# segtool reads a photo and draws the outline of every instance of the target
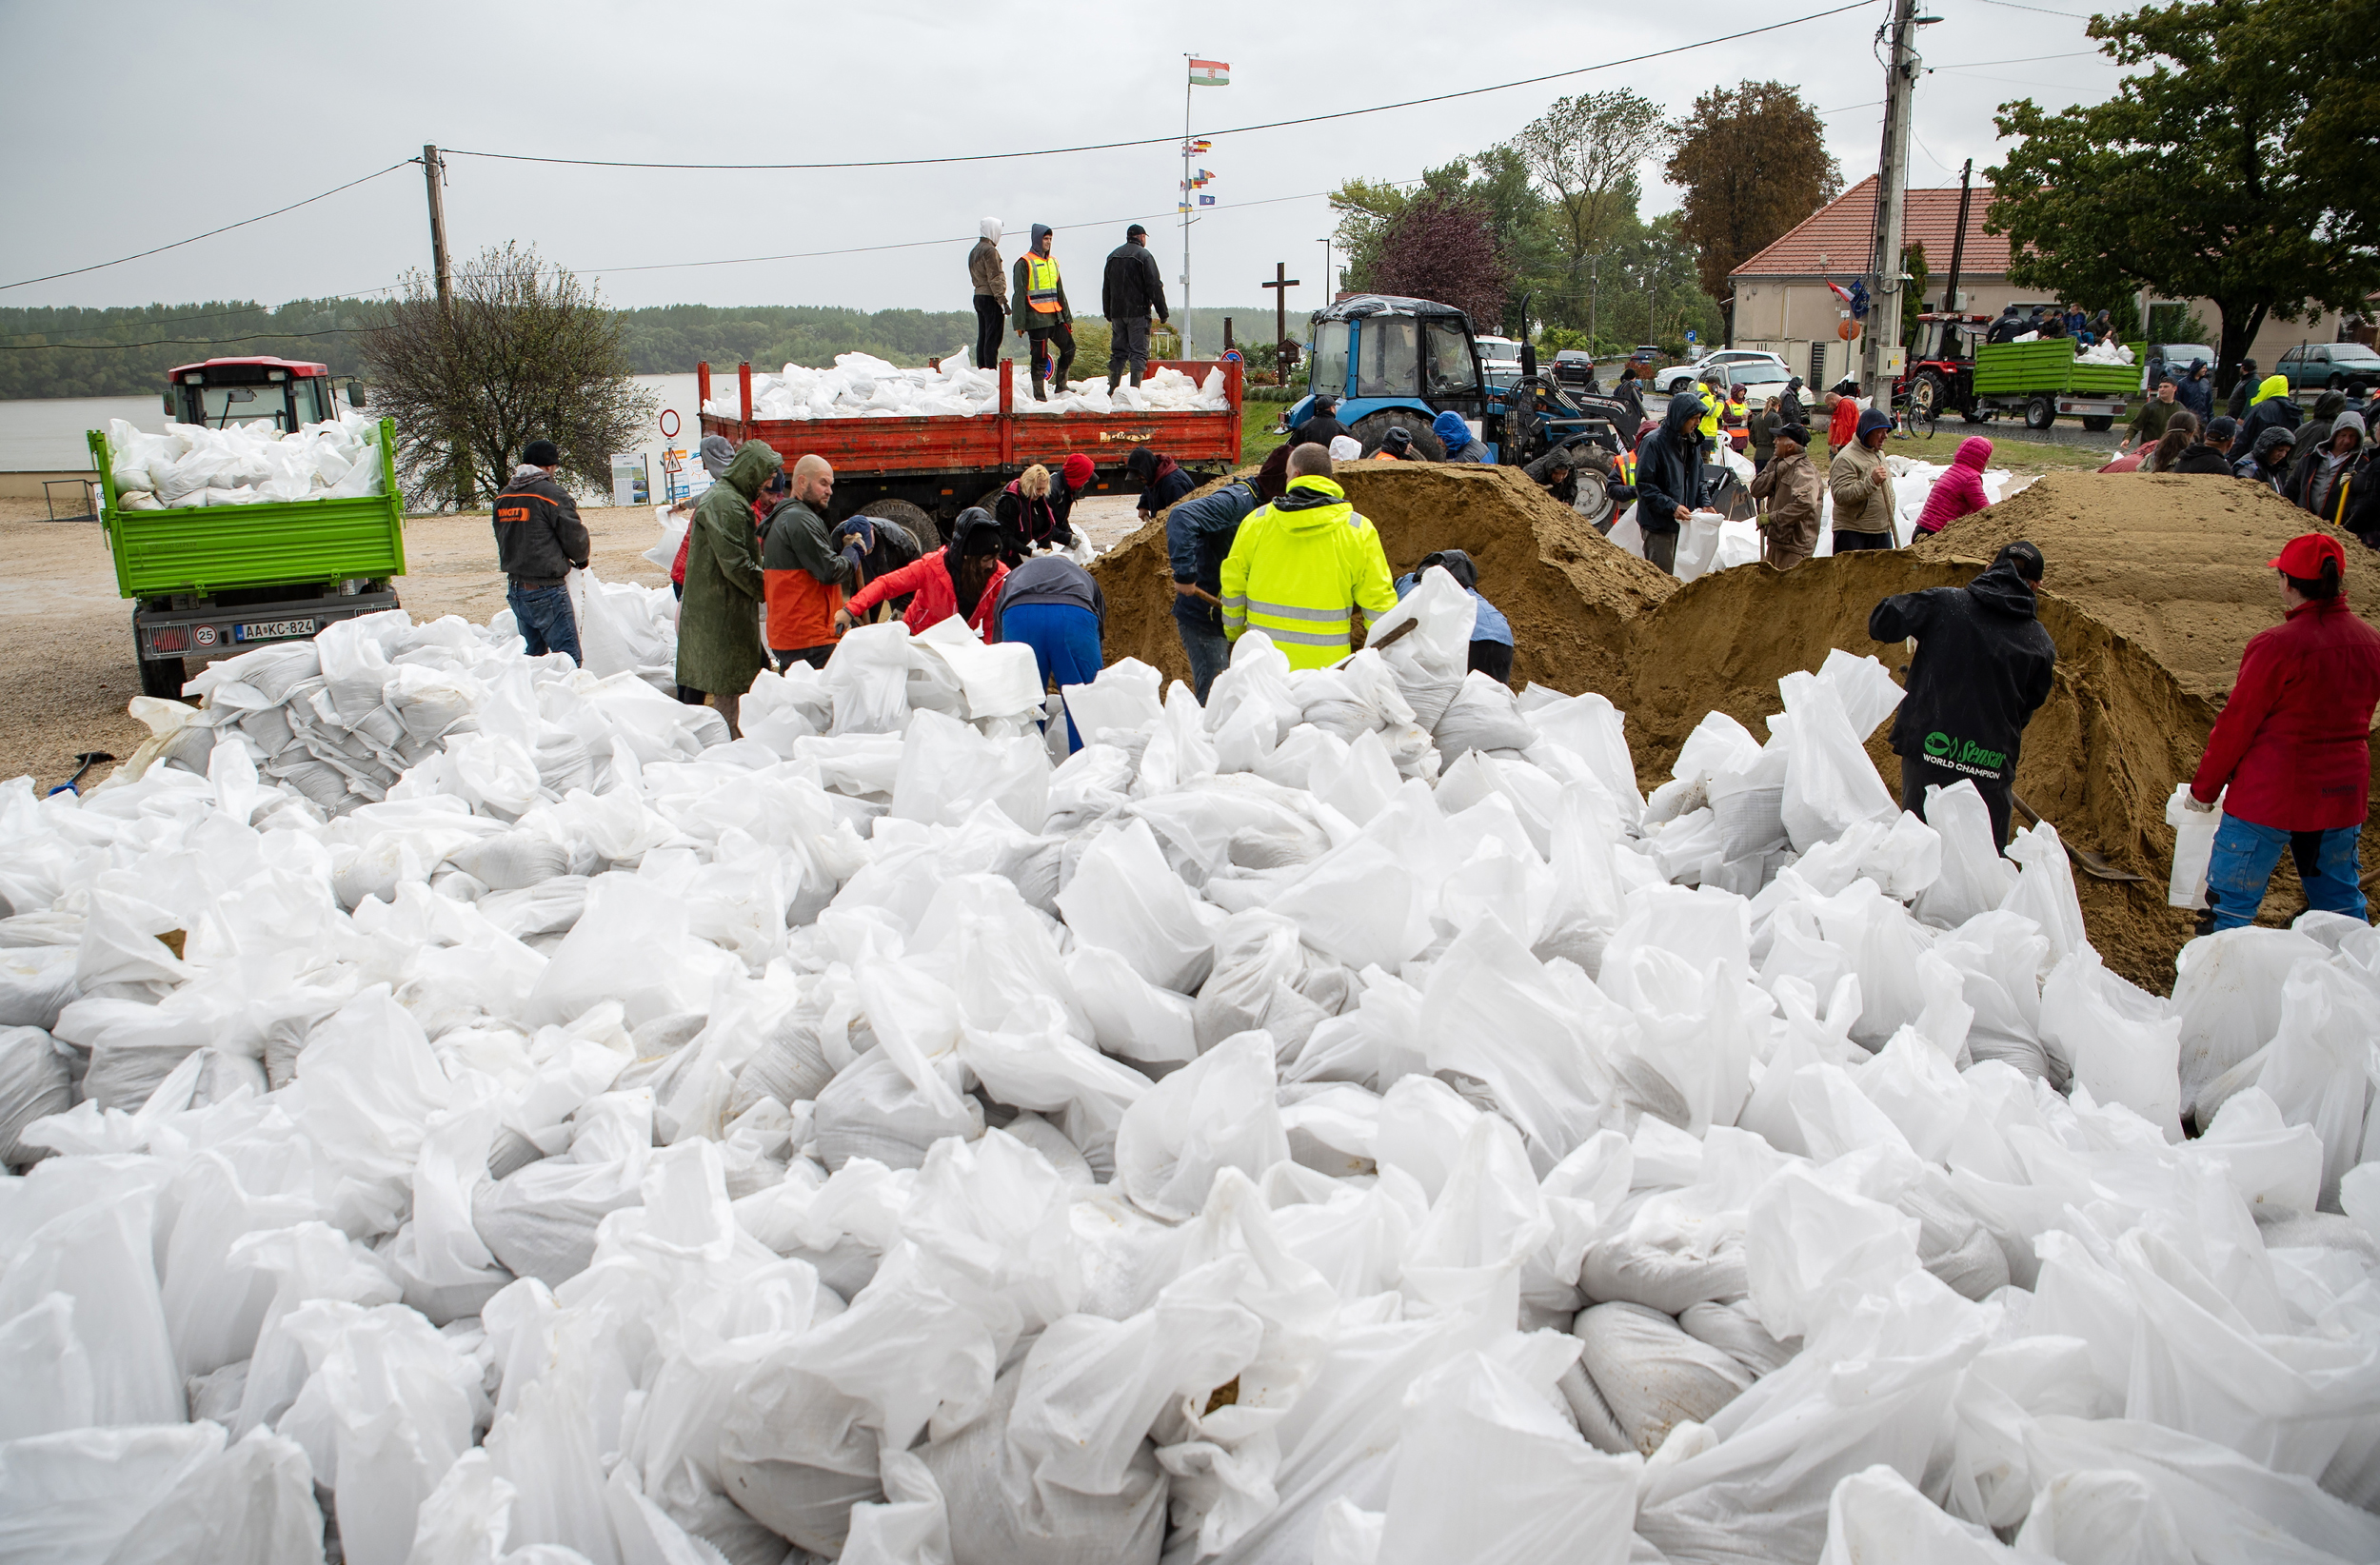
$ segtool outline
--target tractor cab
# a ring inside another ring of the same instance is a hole
[[[327,365],[268,357],[219,358],[172,368],[163,399],[166,415],[175,422],[222,428],[244,425],[262,425],[279,433],[291,433],[303,426],[337,419],[340,402]],[[348,405],[359,407],[366,403],[361,384],[351,380],[347,384]]]
[[[1960,313],[1928,312],[1918,315],[1916,332],[1909,358],[1912,363],[1973,361],[1974,345],[1981,339],[1993,322],[1990,316]]]
[[[1483,428],[1501,400],[1487,386],[1470,317],[1454,307],[1405,297],[1365,294],[1344,299],[1312,315],[1308,398],[1292,406],[1285,422],[1293,432],[1312,417],[1315,394],[1338,397],[1337,418],[1363,444],[1367,455],[1378,449],[1391,427],[1403,426],[1413,435],[1416,454],[1437,461],[1444,451],[1429,426],[1439,412],[1457,411],[1493,446],[1496,436]]]

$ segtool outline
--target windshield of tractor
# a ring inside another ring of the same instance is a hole
[[[1478,381],[1469,343],[1458,321],[1435,320],[1427,323],[1427,380],[1424,396],[1439,396],[1477,389]]]
[[[1418,323],[1410,317],[1372,316],[1362,321],[1357,387],[1359,398],[1417,394],[1418,375]]]
[[[1340,396],[1345,395],[1348,363],[1349,323],[1342,321],[1322,322],[1315,327],[1311,359],[1310,391],[1315,394]]]
[[[288,433],[288,400],[282,383],[254,386],[208,386],[198,388],[202,420],[207,426],[219,428],[262,423]]]

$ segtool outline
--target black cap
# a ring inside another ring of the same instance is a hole
[[[1993,561],[1994,568],[2004,563],[2013,563],[2023,579],[2035,584],[2042,580],[2045,566],[2043,556],[2037,547],[2030,542],[2021,540],[2003,546]]]
[[[560,453],[557,446],[549,439],[540,438],[529,442],[523,453],[523,462],[527,465],[541,466],[555,466],[560,465]]]
[[[1136,223],[1127,228],[1126,234],[1127,239],[1139,237],[1145,237],[1147,231],[1143,226]]]
[[[1402,426],[1393,426],[1383,438],[1381,444],[1384,448],[1400,453],[1410,448],[1413,439],[1411,432]]]
[[[1775,437],[1789,440],[1798,445],[1806,446],[1810,440],[1810,431],[1805,426],[1797,424],[1784,424],[1775,427],[1772,432]]]
[[[2228,416],[2218,416],[2210,422],[2205,431],[2205,438],[2210,441],[2229,439],[2235,436],[2239,427],[2239,422]]]

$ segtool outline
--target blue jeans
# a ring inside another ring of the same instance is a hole
[[[2359,850],[2360,825],[2319,831],[2296,832],[2247,822],[2228,813],[2223,814],[2214,842],[2208,876],[2209,900],[2215,930],[2240,927],[2253,922],[2283,848],[2291,850],[2311,909],[2367,918],[2367,901],[2360,887]]]
[[[516,617],[517,626],[532,658],[557,651],[568,655],[575,664],[584,664],[573,611],[565,585],[558,584],[549,587],[507,590],[506,600]]]
[[[1092,683],[1103,666],[1100,619],[1088,609],[1067,604],[1029,603],[1013,605],[1002,615],[999,629],[1002,642],[1024,644],[1033,649],[1044,689],[1054,676],[1061,687]],[[1071,712],[1067,719],[1070,754],[1082,746]]]
[[[1219,624],[1217,611],[1194,601],[1178,601],[1174,616],[1179,633],[1191,666],[1194,694],[1203,705],[1214,679],[1230,662],[1231,648]],[[1185,607],[1195,609],[1197,617],[1185,611]]]

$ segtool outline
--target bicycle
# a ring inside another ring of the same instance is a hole
[[[1906,398],[1896,401],[1892,432],[1895,439],[1931,439],[1938,430],[1938,419],[1934,407],[1914,408]]]

